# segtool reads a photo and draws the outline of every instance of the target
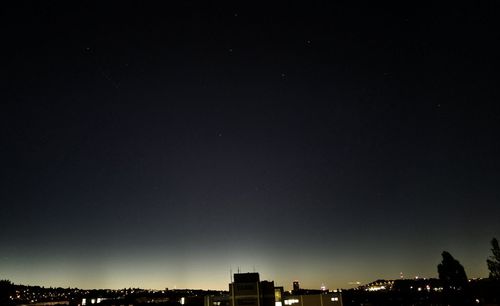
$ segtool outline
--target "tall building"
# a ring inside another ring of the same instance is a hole
[[[229,284],[229,288],[231,301],[231,306],[275,306],[275,290],[273,281],[260,281],[260,277],[258,273],[238,273],[234,275],[234,281]]]
[[[294,280],[296,281],[293,281],[293,288],[292,293],[295,294],[299,294],[300,290],[300,285],[298,280]]]

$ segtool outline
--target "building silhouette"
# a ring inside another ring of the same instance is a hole
[[[294,280],[296,281],[293,281],[293,286],[292,293],[295,294],[299,294],[300,290],[300,285],[298,280]]]
[[[330,292],[326,290],[300,289],[298,281],[293,282],[294,291],[290,292],[285,292],[282,286],[275,287],[273,281],[261,281],[259,274],[255,273],[240,273],[234,274],[234,281],[229,284],[229,295],[212,296],[205,296],[204,302],[204,306],[343,306],[341,292]]]
[[[231,306],[275,306],[275,290],[273,281],[260,281],[260,277],[258,273],[238,273],[234,275],[234,281],[229,286],[231,302]]]

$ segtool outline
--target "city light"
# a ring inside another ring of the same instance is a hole
[[[284,300],[284,304],[287,305],[292,305],[300,302],[299,301],[298,299],[287,299],[289,300]]]

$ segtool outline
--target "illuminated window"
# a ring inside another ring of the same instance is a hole
[[[289,300],[285,300],[284,303],[286,305],[292,305],[300,302],[299,301],[298,299],[287,299]]]
[[[335,302],[339,300],[338,297],[333,297],[332,296],[331,301],[335,301]]]

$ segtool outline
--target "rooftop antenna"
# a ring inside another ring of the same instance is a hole
[[[230,267],[230,272],[229,270],[230,274],[230,283],[234,282],[233,281],[232,268],[231,264]]]
[[[238,275],[240,272],[240,267],[238,265]]]

